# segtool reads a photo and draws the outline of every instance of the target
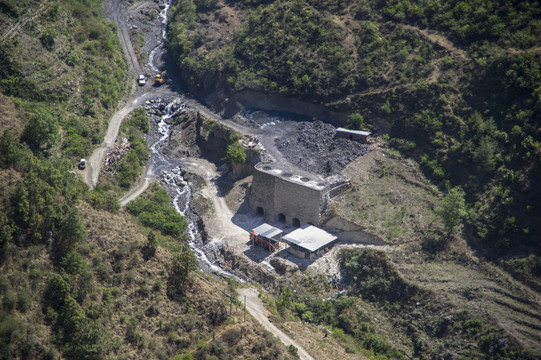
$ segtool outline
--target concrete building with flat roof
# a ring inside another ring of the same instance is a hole
[[[331,198],[337,194],[340,190],[348,185],[346,177],[342,175],[336,175],[325,178],[311,174],[295,174],[279,168],[271,164],[257,164],[254,168],[252,184],[249,201],[252,209],[258,215],[262,215],[268,222],[281,222],[291,226],[298,227],[309,223],[317,225]]]
[[[280,249],[280,244],[281,234],[284,232],[280,229],[265,223],[263,223],[257,227],[252,230],[250,234],[250,238],[252,245],[256,244],[270,251],[274,251]]]
[[[313,259],[315,257],[323,255],[327,251],[335,244],[338,238],[322,229],[319,228],[312,225],[306,225],[286,235],[282,236],[282,240],[290,245],[289,252],[301,258]]]

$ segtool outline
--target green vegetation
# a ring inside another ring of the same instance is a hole
[[[455,233],[456,228],[467,214],[464,195],[465,197],[464,191],[459,187],[455,187],[448,192],[441,202],[441,208],[436,210],[436,214],[441,217],[443,222],[445,231],[448,236],[450,236]]]
[[[193,90],[206,92],[224,87],[234,91],[253,89],[268,93],[281,94],[323,104],[334,110],[352,114],[344,123],[350,127],[390,128],[389,134],[384,134],[391,144],[421,163],[426,174],[445,191],[457,186],[462,186],[470,213],[466,220],[467,229],[497,256],[520,245],[535,246],[541,229],[538,205],[541,201],[541,193],[536,185],[541,181],[541,138],[537,130],[540,125],[541,57],[537,49],[541,31],[538,2],[519,2],[503,3],[489,0],[436,2],[387,0],[383,1],[259,1],[227,3],[225,9],[215,9],[210,4],[189,0],[178,0],[173,5],[167,45],[182,71],[184,82]],[[235,21],[220,21],[230,14],[235,14]],[[207,25],[213,21],[220,30]]]
[[[27,112],[29,121],[22,137],[33,150],[42,152],[46,155],[55,155],[60,151],[74,161],[89,154],[95,144],[100,142],[109,115],[124,93],[124,82],[126,78],[126,66],[114,26],[103,18],[102,1],[77,1],[62,1],[43,7],[36,19],[40,26],[25,26],[3,40],[0,53],[0,91],[13,98],[18,107]],[[15,25],[14,13],[28,17],[30,13],[22,10],[38,9],[41,1],[28,0],[15,6],[9,1],[3,1],[0,7],[0,19],[7,27]],[[56,144],[59,139],[59,146],[51,147]]]
[[[194,285],[197,281],[190,276],[197,267],[197,260],[184,241],[186,221],[171,205],[167,193],[157,188],[131,208],[139,220],[118,208],[118,187],[131,185],[148,159],[148,148],[141,134],[149,130],[149,121],[143,109],[136,110],[122,127],[121,134],[129,138],[130,150],[119,166],[116,178],[89,190],[78,178],[73,166],[101,141],[107,120],[123,94],[126,68],[114,26],[104,20],[101,0],[43,2],[25,0],[20,2],[0,1],[0,19],[5,37],[0,47],[0,114],[0,254],[0,359],[42,358],[47,359],[171,358],[178,353],[196,353],[195,344],[223,324],[227,316],[223,299]],[[196,310],[183,299],[172,302],[163,285],[169,279],[175,279],[186,297],[198,304]],[[254,355],[273,351],[278,355],[286,352],[273,341]],[[257,328],[246,327],[239,339],[259,336]],[[210,342],[212,349],[196,358],[219,354],[219,343]],[[221,346],[222,353],[232,353],[229,346]],[[14,28],[13,36],[7,36],[8,28]],[[180,340],[181,334],[191,334]],[[144,228],[139,222],[153,229]]]
[[[242,139],[242,135],[236,132],[230,132],[229,139],[226,151],[226,160],[231,164],[243,164],[246,160],[246,153],[240,141]]]
[[[144,225],[156,230],[159,230],[164,237],[168,235],[179,240],[184,240],[184,234],[187,224],[187,220],[174,209],[170,204],[169,196],[166,191],[160,188],[157,184],[153,184],[150,195],[144,197],[140,197],[127,205],[128,212],[136,216]]]
[[[133,111],[130,117],[123,122],[120,129],[120,136],[126,136],[130,144],[130,150],[123,157],[116,167],[116,173],[113,179],[123,188],[128,190],[142,172],[150,155],[148,146],[142,135],[143,133],[147,133],[150,127],[148,117],[143,107]]]
[[[294,291],[289,287],[283,287],[280,294],[275,301],[270,303],[271,310],[280,315],[278,321],[290,320],[296,318],[305,322],[324,325],[328,332],[343,345],[347,353],[360,353],[371,359],[403,359],[412,356],[416,358],[435,358],[451,356],[453,352],[445,343],[460,347],[464,359],[493,358],[503,358],[530,359],[531,356],[521,351],[519,346],[498,327],[489,321],[473,317],[467,310],[459,309],[429,290],[425,290],[406,281],[396,270],[384,252],[371,249],[346,249],[339,253],[340,266],[345,282],[348,286],[347,291],[336,297],[326,300],[321,299],[321,294],[326,292],[326,282],[320,277],[306,277],[297,284]],[[389,330],[392,335],[387,337]]]

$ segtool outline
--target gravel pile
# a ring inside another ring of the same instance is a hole
[[[336,130],[332,125],[324,123],[320,121],[304,122],[297,124],[297,135],[287,138],[279,138],[275,140],[276,147],[284,156],[289,161],[301,169],[326,176],[328,176],[340,173],[346,166],[360,156],[367,154],[370,150],[370,146],[346,139],[335,139]]]

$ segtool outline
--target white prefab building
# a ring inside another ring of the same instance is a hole
[[[327,251],[336,243],[337,237],[319,228],[312,225],[306,225],[282,237],[282,240],[290,245],[289,252],[299,257],[304,258],[312,259],[315,257],[323,255]]]
[[[338,138],[345,138],[356,141],[360,142],[365,143],[367,142],[369,137],[371,134],[371,132],[365,131],[352,130],[343,128],[337,128],[335,137]]]

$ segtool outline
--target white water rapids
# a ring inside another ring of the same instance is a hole
[[[161,20],[161,38],[158,44],[150,53],[148,59],[148,65],[152,70],[152,71],[156,73],[160,73],[160,71],[154,64],[154,58],[157,52],[164,48],[163,46],[166,35],[168,21],[167,14],[171,6],[172,0],[170,0],[165,4],[165,8],[160,12],[158,16]]]
[[[187,230],[189,237],[189,246],[196,255],[200,262],[208,267],[210,271],[226,277],[234,277],[242,281],[242,280],[211,262],[203,251],[197,247],[197,228],[189,212],[192,190],[181,174],[181,166],[175,164],[164,156],[159,150],[160,144],[164,143],[169,137],[171,125],[168,124],[169,120],[173,118],[178,114],[183,111],[185,106],[181,102],[181,98],[175,98],[167,104],[157,125],[157,131],[160,137],[150,146],[151,158],[151,163],[149,171],[160,170],[160,178],[173,193],[174,195],[172,202],[177,212],[186,218],[188,222]],[[176,110],[172,111],[175,106]]]
[[[192,218],[189,213],[192,190],[181,174],[181,169],[177,160],[176,164],[165,157],[159,150],[159,146],[167,140],[170,134],[170,129],[169,120],[175,117],[178,113],[182,112],[185,106],[179,96],[169,101],[164,110],[160,120],[157,125],[157,131],[160,137],[150,146],[151,157],[148,172],[152,174],[154,170],[160,171],[160,178],[166,185],[173,194],[172,202],[177,212],[186,218],[188,222],[188,226],[187,230],[189,237],[188,244],[201,263],[211,271],[226,277],[233,277],[240,279],[212,263],[201,249],[197,247],[197,228]],[[170,0],[159,14],[162,26],[161,31],[161,39],[159,43],[150,53],[148,59],[148,65],[156,74],[161,72],[154,63],[154,57],[163,48],[166,35],[167,25],[167,13],[171,6],[171,0]]]

